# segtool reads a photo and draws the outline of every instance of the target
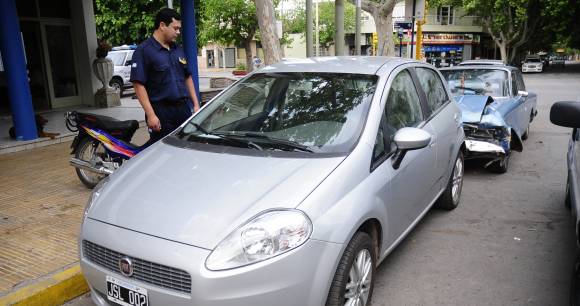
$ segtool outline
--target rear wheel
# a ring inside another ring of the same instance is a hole
[[[452,174],[447,184],[447,187],[436,203],[436,207],[446,210],[453,210],[459,205],[462,188],[464,172],[464,162],[463,153],[460,151],[456,159]]]
[[[522,136],[521,139],[523,140],[527,140],[529,137],[530,130],[530,126],[528,123],[528,126],[526,130]]]
[[[103,158],[107,156],[104,146],[99,142],[93,140],[89,138],[84,138],[80,142],[77,150],[75,156],[77,158],[95,165],[103,162]],[[100,174],[83,169],[75,168],[77,175],[82,183],[88,188],[91,189],[95,187],[106,175]]]
[[[341,258],[334,276],[326,303],[326,306],[345,306],[350,305],[365,306],[370,304],[372,294],[374,285],[376,260],[376,252],[372,238],[367,233],[361,232],[357,232],[349,243]]]

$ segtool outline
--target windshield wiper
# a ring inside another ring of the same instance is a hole
[[[256,133],[247,132],[242,134],[236,134],[235,136],[251,137],[260,139],[260,141],[274,146],[279,149],[284,150],[293,150],[291,151],[297,150],[311,153],[315,152],[307,147],[309,146],[302,145],[293,141],[269,137],[267,135]]]
[[[187,123],[193,125],[198,130],[204,134],[202,134],[198,134],[188,133],[189,137],[203,137],[202,135],[208,135],[216,137],[218,139],[243,144],[249,147],[252,147],[261,151],[264,149],[259,145],[249,140],[241,138],[231,136],[227,134],[208,131],[200,125],[196,123],[189,121],[191,122]]]
[[[476,89],[468,87],[466,87],[456,86],[455,89],[459,89],[468,90],[475,92],[477,94],[478,92],[482,92],[485,90],[480,89]]]

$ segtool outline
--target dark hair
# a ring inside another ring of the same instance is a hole
[[[106,40],[102,39],[98,39],[97,42],[98,45],[96,51],[96,57],[99,58],[104,58],[109,54],[107,53],[111,50],[111,46]]]
[[[161,22],[165,23],[165,25],[169,25],[173,20],[173,19],[181,21],[181,17],[179,13],[173,9],[167,8],[163,8],[157,13],[155,18],[154,29],[158,29],[160,25]]]

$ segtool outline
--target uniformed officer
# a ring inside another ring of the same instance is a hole
[[[153,35],[138,46],[133,55],[130,81],[133,82],[136,95],[145,112],[145,118],[151,134],[147,146],[164,137],[178,127],[192,115],[191,108],[195,113],[199,108],[199,103],[196,95],[193,81],[187,63],[184,51],[181,47],[176,45],[176,39],[180,33],[181,27],[181,17],[174,9],[164,8],[157,13],[155,20],[155,29]]]

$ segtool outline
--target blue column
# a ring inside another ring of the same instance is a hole
[[[5,71],[12,114],[17,140],[31,140],[37,138],[37,132],[34,117],[34,113],[26,68],[22,38],[15,4],[15,0],[0,0],[0,50]]]
[[[197,55],[197,38],[195,20],[194,0],[181,0],[182,33],[183,37],[184,47],[189,67],[195,87],[198,100],[201,105],[201,100],[199,84],[199,79]]]

